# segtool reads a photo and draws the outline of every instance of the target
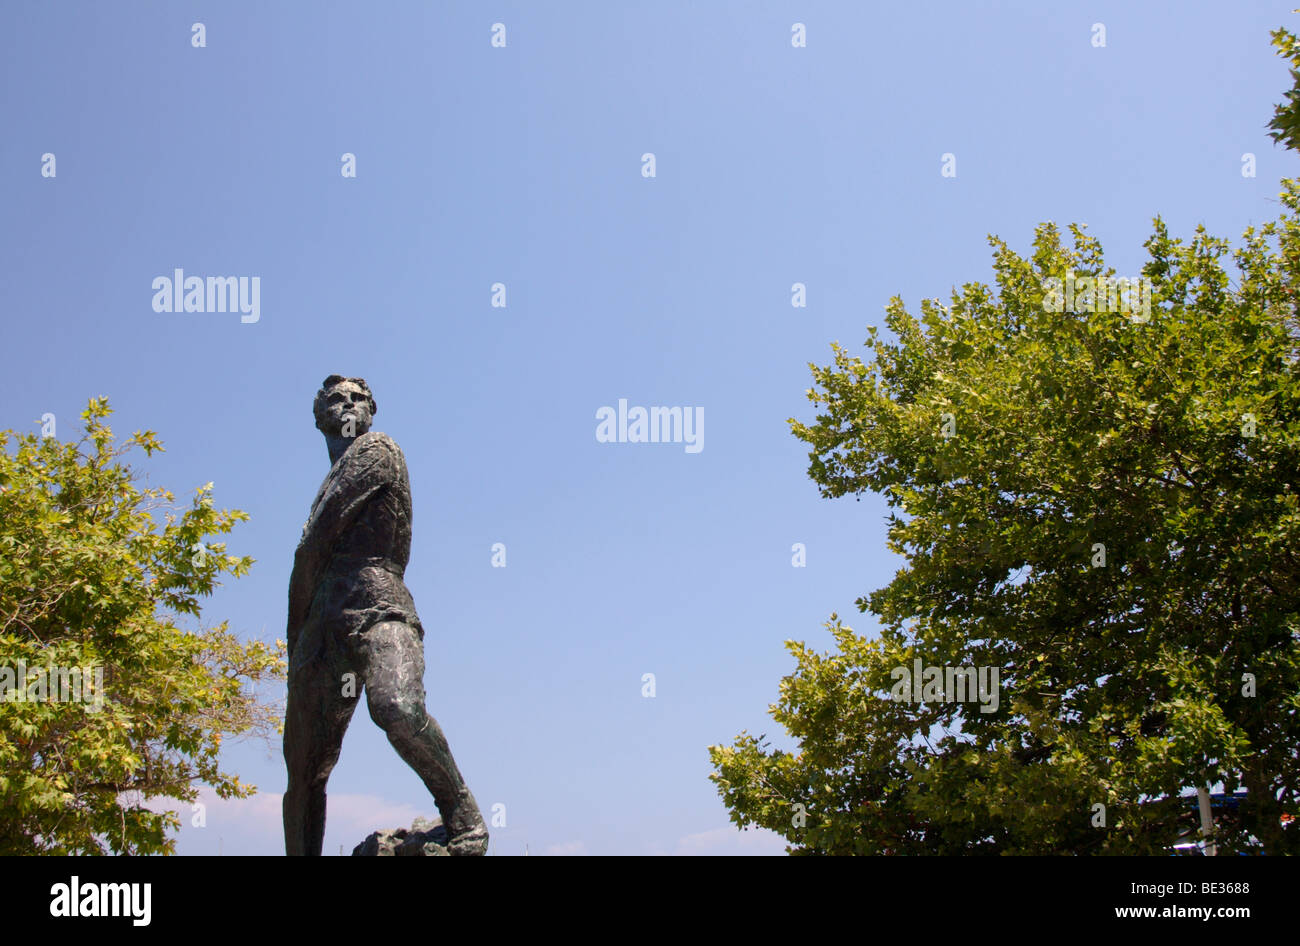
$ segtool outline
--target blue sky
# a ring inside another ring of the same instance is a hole
[[[990,275],[989,232],[1025,252],[1039,221],[1087,223],[1120,274],[1137,274],[1154,215],[1184,237],[1199,223],[1223,238],[1276,216],[1277,180],[1297,169],[1264,129],[1290,80],[1267,35],[1299,19],[1286,3],[762,3],[382,3],[6,3],[0,13],[5,134],[0,139],[0,226],[7,374],[0,427],[32,430],[52,411],[61,437],[73,436],[88,397],[109,396],[115,430],[156,429],[168,450],[140,467],[179,496],[213,480],[216,504],[251,514],[228,539],[231,551],[257,559],[250,575],[221,587],[204,612],[250,637],[283,638],[292,552],[329,459],[309,409],[325,374],[365,376],[379,401],[375,427],[392,435],[407,454],[416,513],[408,583],[426,628],[427,700],[483,810],[504,804],[507,826],[492,829],[494,854],[782,853],[780,838],[734,830],[708,777],[707,745],[776,728],[765,712],[793,663],[783,640],[831,646],[822,624],[834,610],[865,634],[877,627],[852,602],[889,581],[900,562],[886,550],[882,501],[820,500],[786,418],[810,419],[808,362],[826,363],[832,340],[856,350],[894,293],[910,305]],[[362,709],[354,719],[331,783],[327,854],[433,810],[430,798]],[[223,762],[262,791],[251,801],[210,804],[206,827],[181,830],[180,854],[281,854],[279,745],[233,744]],[[704,447],[596,442],[596,411],[619,402],[704,408]],[[260,316],[154,312],[152,280],[179,267],[187,274],[260,277]],[[807,308],[791,307],[792,283],[807,285]],[[793,543],[807,545],[807,567],[791,567]],[[340,175],[342,154],[356,155],[356,179]],[[807,47],[791,46],[793,23],[806,24]],[[55,154],[57,177],[41,177],[42,154]],[[1256,178],[1241,175],[1244,152],[1257,155]],[[943,154],[955,154],[957,177],[940,176]],[[506,47],[491,46],[493,23],[506,24]],[[194,22],[206,26],[206,48],[190,45]],[[656,674],[656,697],[642,697],[642,674]],[[496,542],[507,546],[507,567],[491,567]],[[491,307],[496,282],[506,284],[506,307]],[[656,177],[642,176],[644,153],[655,154]]]

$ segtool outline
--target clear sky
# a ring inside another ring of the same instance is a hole
[[[75,436],[88,397],[109,396],[117,433],[156,429],[168,450],[140,468],[180,497],[213,480],[216,504],[252,515],[228,537],[230,551],[257,559],[250,575],[221,587],[204,612],[249,637],[283,638],[292,552],[329,459],[309,409],[327,373],[365,376],[379,401],[376,424],[405,450],[415,499],[414,542],[406,578],[425,624],[428,702],[485,814],[504,804],[506,826],[493,828],[493,854],[781,853],[775,835],[735,831],[710,781],[707,745],[777,728],[765,712],[793,663],[783,640],[832,645],[822,624],[834,610],[865,634],[877,628],[852,602],[889,581],[900,562],[886,550],[882,501],[820,500],[786,418],[810,419],[808,362],[825,363],[836,339],[856,350],[894,293],[910,305],[990,275],[989,232],[1025,253],[1039,221],[1086,222],[1120,275],[1137,275],[1155,214],[1184,237],[1199,223],[1223,238],[1277,216],[1277,180],[1298,170],[1264,129],[1290,80],[1267,32],[1300,23],[1286,2],[661,2],[47,3],[6,1],[0,11],[0,265],[5,295],[3,428],[33,430],[52,411],[61,437]],[[429,795],[360,708],[331,781],[326,853],[434,811]],[[206,825],[180,831],[181,854],[282,854],[280,746],[231,744],[223,762],[261,790],[251,801],[209,804]],[[597,442],[597,410],[628,405],[704,408],[704,447]],[[154,278],[187,275],[260,277],[260,314],[154,312]],[[806,544],[807,567],[791,567],[793,543]],[[806,308],[791,306],[793,283],[806,284]],[[492,544],[506,545],[506,568],[492,568]],[[792,24],[806,24],[806,48],[792,46]],[[343,153],[356,155],[356,178],[341,175]],[[206,48],[192,46],[192,23],[205,24]],[[492,307],[493,283],[506,285],[506,307]],[[1256,177],[1242,177],[1245,152],[1257,155]],[[55,154],[56,177],[41,176],[43,154]],[[956,177],[941,176],[943,154],[955,156]],[[645,673],[655,673],[655,698],[641,696]],[[505,47],[492,46],[493,23],[505,24]]]

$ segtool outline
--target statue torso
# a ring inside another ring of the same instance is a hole
[[[384,433],[368,432],[358,438],[332,466],[313,503],[312,516],[323,503],[337,501],[351,518],[329,550],[327,563],[314,594],[310,620],[323,621],[328,628],[343,633],[359,633],[377,622],[395,620],[410,624],[423,634],[412,597],[402,580],[410,555],[412,508],[409,480],[404,458],[396,443]]]

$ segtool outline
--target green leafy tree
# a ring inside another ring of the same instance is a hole
[[[152,810],[143,803],[156,798],[192,803],[205,783],[222,798],[244,797],[256,790],[218,767],[222,735],[269,735],[277,726],[278,712],[256,699],[255,684],[283,675],[282,649],[257,642],[243,644],[223,625],[191,632],[177,626],[181,616],[200,617],[199,597],[211,593],[220,574],[245,575],[253,560],[226,554],[225,544],[205,539],[228,532],[246,513],[213,509],[210,484],[197,490],[191,507],[158,523],[154,512],[176,508],[170,491],[135,486],[135,473],[119,459],[134,447],[148,455],[163,448],[152,431],[139,432],[118,445],[104,420],[111,412],[106,400],[94,398],[83,413],[85,433],[76,443],[0,431],[0,690],[0,789],[0,854],[172,853],[176,842],[166,833],[180,824],[174,810]],[[25,669],[27,687],[20,692],[19,668]]]
[[[870,330],[865,361],[834,345],[832,365],[813,368],[815,423],[789,422],[810,449],[810,474],[824,497],[879,492],[889,503],[888,546],[906,560],[891,583],[856,602],[879,619],[880,635],[867,639],[831,616],[834,654],[789,641],[798,668],[783,680],[772,715],[799,743],[795,751],[774,750],[764,738],[742,733],[730,747],[710,747],[714,780],[737,825],[761,825],[785,836],[791,853],[1161,853],[1199,822],[1186,793],[1210,784],[1249,791],[1246,805],[1216,820],[1219,851],[1294,852],[1300,832],[1286,827],[1300,800],[1300,643],[1300,387],[1294,326],[1300,255],[1300,188],[1286,180],[1281,219],[1246,233],[1237,251],[1199,228],[1190,243],[1171,238],[1159,218],[1147,243],[1150,304],[1110,283],[1100,244],[1074,225],[1069,246],[1053,224],[1039,226],[1028,259],[991,237],[996,286],[967,283],[945,305],[926,299],[917,318],[895,297],[885,310],[892,341]],[[997,668],[997,706],[939,688],[913,703],[896,668],[924,667]],[[1104,277],[1095,289],[1063,307],[1060,292],[1070,277]]]
[[[1276,142],[1281,143],[1293,150],[1300,150],[1300,42],[1295,35],[1284,29],[1277,29],[1271,35],[1273,44],[1277,49],[1279,55],[1287,59],[1291,66],[1292,89],[1285,93],[1285,102],[1276,106],[1273,119],[1268,126],[1271,130],[1270,135]]]

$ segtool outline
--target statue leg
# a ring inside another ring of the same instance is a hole
[[[455,763],[442,729],[425,710],[423,642],[417,632],[405,623],[388,621],[374,625],[361,636],[359,661],[365,665],[365,688],[369,712],[375,723],[381,727],[402,759],[414,769],[433,796],[449,836],[449,852],[455,855],[480,855],[486,852],[489,836],[478,808]]]
[[[288,856],[321,855],[326,822],[326,786],[328,778],[339,756],[344,735],[358,699],[359,673],[349,687],[343,676],[351,669],[339,643],[318,632],[298,642],[290,659],[284,742],[284,751],[288,773],[288,784],[283,800],[283,815],[286,851]]]

